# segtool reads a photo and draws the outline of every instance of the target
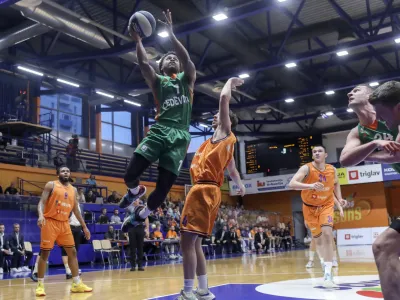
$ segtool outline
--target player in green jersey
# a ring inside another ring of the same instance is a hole
[[[146,136],[137,147],[129,164],[124,177],[125,182],[129,189],[130,197],[134,201],[146,193],[146,186],[138,184],[142,173],[154,162],[158,160],[158,167],[159,173],[155,190],[149,195],[146,207],[139,212],[139,216],[144,219],[154,210],[158,208],[165,199],[178,175],[191,139],[189,132],[193,98],[193,91],[196,78],[196,69],[187,51],[174,34],[171,14],[168,9],[164,14],[166,20],[165,25],[175,52],[169,52],[161,58],[159,65],[161,75],[158,75],[150,64],[140,37],[130,25],[129,32],[135,42],[139,66],[146,82],[153,92],[157,111],[156,124],[152,126]]]
[[[398,130],[390,130],[383,121],[378,121],[374,107],[367,101],[374,90],[367,85],[360,85],[355,87],[352,91],[348,93],[349,105],[357,115],[359,120],[359,125],[351,130],[347,138],[345,147],[343,149],[340,158],[341,165],[346,167],[356,165],[364,161],[369,161],[383,163],[393,163],[393,153],[400,150],[400,144],[395,142],[398,134]],[[400,164],[393,164],[393,168],[400,173]]]
[[[400,218],[398,218],[390,224],[390,228],[386,229],[376,240],[373,245],[373,251],[379,274],[384,299],[389,300],[395,300],[400,299],[400,263],[399,259],[400,247]],[[371,95],[369,101],[374,106],[377,113],[386,122],[391,129],[400,127],[400,82],[390,81],[378,87]],[[400,151],[397,151],[392,154],[393,162],[400,162]]]

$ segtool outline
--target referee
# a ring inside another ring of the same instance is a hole
[[[149,233],[149,222],[148,218],[144,219],[139,216],[140,211],[144,209],[143,201],[139,199],[133,201],[135,197],[130,195],[132,193],[127,193],[122,199],[119,205],[121,208],[125,208],[129,211],[122,225],[121,230],[125,227],[128,229],[128,233],[130,250],[130,259],[131,267],[130,271],[135,271],[137,265],[139,271],[144,271],[143,264],[143,253],[144,239]]]
[[[79,222],[73,212],[71,212],[71,215],[69,219],[69,224],[73,235],[76,251],[78,253],[82,238],[82,228]],[[61,250],[62,260],[65,267],[66,273],[66,279],[71,279],[72,277],[72,273],[69,267],[68,262],[68,257],[63,247],[61,247]],[[81,275],[81,271],[79,268],[79,275]],[[79,210],[81,213],[81,209],[79,205]]]

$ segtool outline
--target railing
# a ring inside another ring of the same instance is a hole
[[[54,120],[53,114],[50,112],[51,113],[46,113],[39,115],[39,125],[46,126],[52,128],[54,127],[52,127]],[[45,120],[42,120],[46,118],[47,117],[49,118]]]
[[[44,189],[45,182],[33,181],[29,181],[19,177],[17,177],[19,188],[21,195],[23,195],[26,193],[31,196],[32,196],[38,193],[35,191],[29,191],[25,189],[25,184],[29,184],[39,189],[40,191],[39,193],[41,194]],[[38,184],[43,184],[43,186],[39,186]]]

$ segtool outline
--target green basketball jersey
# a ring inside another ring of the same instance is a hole
[[[171,77],[167,76],[157,75],[157,79],[156,86],[153,92],[155,99],[157,111],[156,119],[159,123],[164,125],[188,130],[190,125],[193,99],[193,94],[189,86],[188,79],[183,72],[182,72]]]
[[[392,141],[396,140],[398,134],[398,130],[393,131],[389,130],[385,122],[378,120],[373,123],[372,125],[368,126],[363,126],[359,123],[358,128],[359,138],[362,144],[365,144],[374,140],[388,140]],[[392,164],[393,169],[400,173],[400,163]]]

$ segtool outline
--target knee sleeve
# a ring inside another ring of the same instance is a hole
[[[395,221],[394,220],[390,226],[390,228],[394,229],[395,230],[399,233],[400,233],[400,218],[397,218]]]

